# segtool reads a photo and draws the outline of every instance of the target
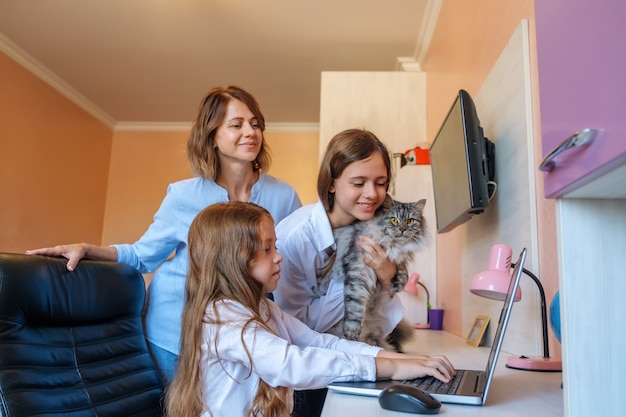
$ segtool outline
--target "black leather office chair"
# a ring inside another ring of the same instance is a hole
[[[18,254],[0,253],[0,417],[29,416],[162,416],[163,387],[155,365],[149,353],[143,331],[142,314],[145,297],[145,285],[142,276],[132,268],[118,263],[82,260],[73,272],[66,270],[66,259]]]

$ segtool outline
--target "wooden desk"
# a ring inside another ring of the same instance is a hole
[[[563,392],[561,388],[562,376],[561,372],[551,373],[523,371],[506,368],[505,363],[510,354],[501,351],[498,361],[497,369],[491,384],[486,405],[480,406],[442,404],[440,414],[452,416],[482,416],[505,417],[510,416],[551,417],[564,415]],[[442,331],[417,330],[415,339],[406,347],[407,352],[426,354],[445,354],[457,368],[484,369],[489,351],[489,347],[476,347],[466,344],[464,339]],[[364,417],[405,417],[411,414],[385,410],[380,407],[377,398],[345,394],[329,391],[323,408],[322,417],[349,417],[353,416]]]

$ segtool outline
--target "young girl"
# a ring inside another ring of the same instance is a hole
[[[361,129],[349,129],[336,134],[328,144],[319,172],[317,186],[319,201],[298,209],[278,224],[276,230],[280,252],[285,257],[282,266],[283,276],[274,295],[276,303],[286,312],[301,320],[311,328],[320,332],[325,332],[342,319],[344,311],[344,288],[342,279],[332,279],[324,296],[317,288],[319,280],[334,260],[336,246],[332,230],[354,223],[372,219],[385,200],[391,179],[391,164],[389,152],[383,143],[371,132]],[[374,269],[383,290],[389,291],[391,280],[398,269],[387,257],[384,249],[368,236],[362,236],[361,246],[371,257],[365,257],[365,263]],[[324,389],[316,392],[297,392],[297,402],[304,404],[298,411],[298,417],[319,417],[326,393]],[[387,304],[382,306],[388,320],[385,327],[386,334],[390,334],[402,319],[404,313],[398,297],[385,297]]]
[[[380,378],[404,379],[430,375],[447,382],[454,372],[451,363],[444,357],[429,357],[388,352],[363,343],[344,340],[328,334],[320,334],[278,308],[265,294],[274,290],[280,280],[282,256],[277,252],[274,223],[268,211],[252,203],[232,202],[214,204],[201,211],[191,224],[189,235],[189,270],[186,283],[186,296],[183,314],[181,348],[177,373],[166,394],[166,408],[168,417],[211,416],[242,416],[289,417],[293,406],[292,389],[321,388],[334,381],[373,380]]]
[[[150,284],[145,321],[149,346],[165,384],[171,380],[176,367],[180,336],[180,321],[184,299],[185,277],[187,273],[187,237],[192,219],[204,208],[213,203],[231,201],[251,201],[268,209],[276,219],[281,219],[301,206],[301,202],[292,186],[265,173],[269,166],[271,159],[264,137],[265,119],[255,98],[245,90],[235,86],[212,88],[203,99],[187,143],[187,154],[195,177],[169,184],[166,195],[149,228],[135,243],[100,246],[82,243],[33,250],[26,253],[68,257],[67,268],[71,271],[82,258],[116,261],[130,265],[144,273],[156,271]]]

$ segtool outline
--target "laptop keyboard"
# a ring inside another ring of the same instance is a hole
[[[463,375],[464,370],[458,370],[455,376],[447,383],[445,383],[433,377],[415,378],[417,379],[403,381],[404,384],[409,384],[417,387],[423,391],[433,394],[433,393],[444,394],[455,394],[458,388]]]

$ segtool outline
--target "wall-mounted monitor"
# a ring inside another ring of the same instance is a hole
[[[430,148],[430,159],[432,172],[435,208],[438,233],[444,233],[467,221],[474,215],[482,213],[489,204],[491,188],[488,184],[495,183],[494,155],[495,145],[485,137],[472,98],[466,91],[460,89]]]

